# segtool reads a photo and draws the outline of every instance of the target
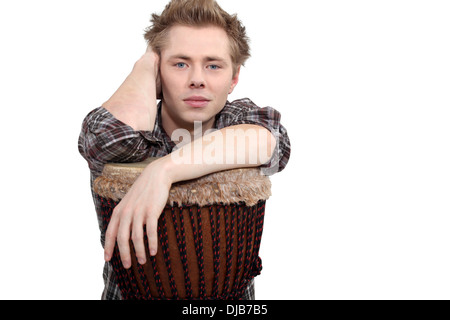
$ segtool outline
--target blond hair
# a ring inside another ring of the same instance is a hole
[[[230,52],[233,65],[233,70],[235,74],[239,66],[244,65],[246,61],[250,56],[249,38],[247,37],[245,28],[235,14],[231,15],[225,11],[213,0],[172,0],[160,15],[152,14],[152,25],[146,29],[144,37],[148,43],[159,55],[166,44],[168,32],[173,25],[179,25],[201,27],[210,25],[222,28],[227,34],[230,41]]]

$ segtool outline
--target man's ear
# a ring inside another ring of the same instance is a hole
[[[238,83],[239,82],[239,78],[240,70],[241,66],[239,66],[236,71],[235,75],[233,76],[229,92],[229,94],[231,94]]]

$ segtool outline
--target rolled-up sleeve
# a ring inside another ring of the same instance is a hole
[[[87,161],[90,169],[95,175],[99,175],[103,169],[104,164],[111,162],[137,162],[145,160],[148,156],[150,147],[158,146],[160,142],[154,137],[152,132],[144,131],[135,131],[130,127],[117,119],[105,109],[101,107],[90,112],[83,121],[81,132],[79,137],[78,146],[79,152]]]
[[[282,171],[286,166],[290,157],[290,149],[291,149],[289,137],[286,128],[281,125],[281,114],[276,110],[274,108],[268,107],[261,108],[257,106],[249,99],[241,99],[227,104],[222,113],[221,117],[218,122],[218,129],[225,127],[243,124],[250,124],[262,126],[272,133],[275,138],[277,143],[274,152],[270,161],[262,166],[263,173],[267,175],[271,175]]]

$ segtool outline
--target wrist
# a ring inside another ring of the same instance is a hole
[[[156,53],[152,52],[147,52],[135,63],[134,68],[135,71],[142,71],[152,75],[155,80],[157,76],[159,69],[159,57]]]
[[[158,174],[161,178],[161,182],[166,183],[170,185],[179,181],[176,178],[176,174],[174,171],[174,164],[171,158],[170,154],[167,155],[161,158],[159,158],[154,161],[146,168],[144,172],[149,171],[157,172]]]
[[[155,87],[156,99],[162,99],[161,86],[161,82],[159,74],[159,55],[152,51],[147,51],[135,64],[133,71],[138,77],[146,79],[148,87]]]
[[[167,181],[171,184],[175,183],[180,181],[178,177],[177,170],[176,166],[172,158],[171,154],[169,154],[165,156],[158,160],[160,168],[158,169],[165,173]]]

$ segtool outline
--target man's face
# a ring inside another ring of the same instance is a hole
[[[170,29],[167,43],[161,53],[161,77],[163,96],[163,110],[162,118],[164,127],[168,133],[178,128],[192,129],[194,121],[202,121],[203,130],[211,128],[214,124],[216,114],[222,110],[227,100],[228,95],[232,92],[238,81],[239,70],[233,77],[233,67],[230,52],[230,45],[228,37],[224,30],[215,26],[199,27],[175,26]]]

